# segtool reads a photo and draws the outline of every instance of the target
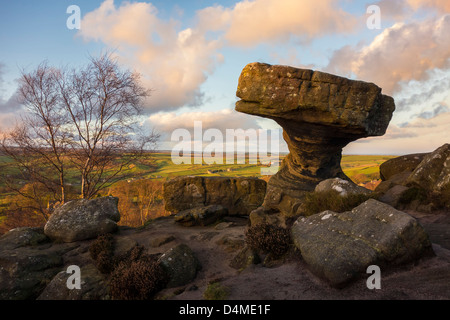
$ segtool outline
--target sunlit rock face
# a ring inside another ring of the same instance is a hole
[[[276,66],[260,63],[251,63],[244,68],[240,76],[236,96],[242,99],[236,103],[236,111],[275,120],[283,129],[283,136],[288,146],[290,153],[284,160],[279,172],[270,179],[264,205],[266,209],[276,209],[288,215],[295,215],[305,192],[313,190],[320,181],[336,177],[347,179],[340,166],[343,148],[349,143],[361,138],[384,135],[392,116],[395,106],[393,98],[382,94],[382,89],[374,84],[361,81],[357,81],[321,72],[285,66]]]

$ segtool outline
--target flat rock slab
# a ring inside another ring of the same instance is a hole
[[[342,286],[360,274],[365,273],[368,266],[377,265],[381,267],[411,262],[432,251],[429,237],[421,225],[413,217],[376,200],[370,199],[351,211],[340,213],[328,211],[306,218],[299,218],[292,227],[292,237],[295,244],[300,251],[304,260],[316,275],[327,280],[334,286]]]

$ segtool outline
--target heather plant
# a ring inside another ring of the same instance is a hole
[[[246,242],[252,249],[266,253],[270,253],[275,257],[279,257],[286,253],[290,246],[291,242],[290,233],[288,229],[277,226],[265,223],[263,224],[259,224],[255,226],[250,227],[246,232]]]

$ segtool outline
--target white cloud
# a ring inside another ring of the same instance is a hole
[[[450,1],[446,0],[407,0],[408,3],[413,9],[417,10],[421,8],[431,8],[436,10],[442,13],[450,13]]]
[[[213,72],[216,65],[222,61],[222,56],[216,52],[220,44],[214,40],[207,40],[204,34],[195,29],[189,28],[180,31],[180,23],[174,20],[165,21],[158,17],[158,11],[152,4],[139,2],[135,3],[123,2],[119,8],[115,6],[113,0],[105,0],[98,9],[88,13],[83,18],[79,35],[86,41],[101,41],[110,47],[114,49],[121,62],[142,74],[144,84],[154,91],[148,102],[149,111],[154,111],[174,109],[184,105],[194,105],[199,104],[203,96],[199,89],[201,84],[205,82],[209,73]]]
[[[428,71],[438,68],[444,69],[450,67],[450,38],[447,33],[450,28],[450,14],[437,18],[431,18],[421,22],[415,22],[407,24],[398,23],[391,27],[384,30],[370,45],[363,47],[346,46],[335,52],[331,59],[327,70],[343,74],[353,73],[360,79],[376,83],[390,95],[402,88],[400,83],[412,80],[426,80],[428,76]]]
[[[202,123],[203,130],[211,128],[218,129],[225,134],[226,129],[258,129],[261,127],[257,122],[258,118],[256,117],[240,113],[230,109],[223,109],[225,110],[204,112],[200,111],[196,112],[186,112],[181,114],[177,114],[174,112],[167,112],[154,114],[149,117],[147,121],[149,125],[153,127],[159,132],[171,134],[176,129],[186,129],[190,131],[193,130],[195,121],[201,121]]]
[[[225,8],[221,6],[209,7],[198,12],[199,28],[215,31],[221,30],[225,31],[225,38],[230,44],[240,46],[252,46],[268,42],[282,42],[293,36],[302,40],[310,40],[315,37],[330,34],[352,31],[356,24],[356,18],[338,7],[337,0],[306,1],[290,0],[255,0],[251,1],[245,0],[237,3],[233,8]]]

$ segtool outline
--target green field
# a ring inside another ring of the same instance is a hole
[[[209,165],[205,163],[201,164],[192,164],[194,161],[192,157],[191,164],[183,164],[177,165],[172,162],[170,153],[166,152],[157,152],[148,155],[153,161],[143,161],[129,168],[130,175],[136,179],[164,179],[177,176],[192,175],[197,176],[201,175],[214,176],[241,176],[246,177],[253,176],[257,177],[261,175],[261,166],[257,164],[227,164],[225,160],[223,164],[215,164]],[[344,155],[341,164],[344,172],[350,177],[356,174],[361,174],[369,175],[378,173],[379,165],[394,156],[353,155]],[[75,171],[69,170],[67,180],[70,184],[76,185],[79,183],[77,175]],[[3,167],[4,173],[11,174],[15,173],[14,169],[5,166]],[[4,164],[10,160],[3,155],[0,160]],[[285,156],[279,156],[281,160]]]
[[[216,164],[210,165],[203,163],[203,165],[197,164],[184,164],[176,165],[172,162],[170,153],[154,153],[152,156],[156,166],[152,167],[144,165],[138,165],[132,169],[135,174],[141,178],[160,179],[164,179],[179,176],[189,175],[198,176],[239,176],[248,177],[252,176],[257,177],[261,176],[261,166],[256,164],[226,164],[225,160],[223,164]],[[379,165],[395,156],[352,155],[344,155],[341,164],[343,170],[350,178],[357,174],[363,174],[369,176],[375,176],[379,173]],[[280,156],[281,160],[285,156]]]

